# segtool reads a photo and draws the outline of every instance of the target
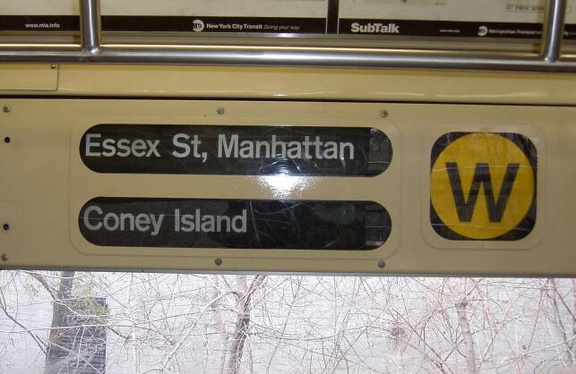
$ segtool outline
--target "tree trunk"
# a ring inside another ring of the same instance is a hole
[[[241,290],[239,299],[237,303],[238,310],[237,315],[238,316],[234,331],[231,338],[230,357],[229,357],[227,374],[238,374],[243,351],[244,343],[246,339],[246,334],[250,321],[250,297],[248,288],[246,282],[246,278],[244,275],[236,276],[237,281],[242,290]]]
[[[239,371],[244,347],[250,323],[251,303],[251,299],[253,294],[260,286],[265,277],[262,275],[258,275],[254,277],[249,287],[246,285],[246,277],[242,275],[237,277],[239,284],[242,289],[241,296],[238,301],[238,317],[232,337],[230,351],[230,357],[228,363],[228,374],[237,374]]]
[[[470,329],[469,323],[466,312],[467,302],[463,301],[456,304],[456,310],[457,312],[459,325],[462,332],[464,343],[466,350],[466,354],[467,370],[468,374],[476,374],[476,361],[475,356],[474,345],[472,335]]]
[[[69,307],[68,302],[72,297],[73,284],[75,271],[62,271],[60,283],[53,308],[53,316],[49,338],[45,369],[45,374],[61,373],[63,362],[69,353],[59,342],[63,332],[62,327],[66,326],[66,321],[67,311]]]

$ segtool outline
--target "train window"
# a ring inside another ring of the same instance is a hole
[[[44,372],[49,373],[176,373],[193,372],[216,373],[314,372],[381,373],[533,372],[572,373],[576,364],[575,310],[576,283],[575,279],[533,278],[434,278],[304,276],[296,275],[235,275],[18,271],[1,271],[0,276],[0,371],[12,373]]]

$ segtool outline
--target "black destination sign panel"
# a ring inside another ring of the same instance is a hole
[[[301,176],[375,176],[386,170],[392,159],[392,146],[389,137],[378,129],[355,127],[236,126],[194,125],[131,125],[101,124],[91,128],[83,134],[79,148],[82,160],[89,169],[101,173],[187,174],[238,175],[275,175],[279,174]]]
[[[273,200],[137,198],[98,197],[87,202],[80,211],[78,221],[80,230],[85,239],[98,246],[147,247],[204,248],[301,249],[330,250],[368,250],[376,248],[385,243],[391,233],[391,219],[386,209],[377,203],[369,201],[313,201]]]

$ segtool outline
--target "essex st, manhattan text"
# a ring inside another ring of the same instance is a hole
[[[160,139],[120,138],[106,137],[99,133],[86,134],[84,151],[85,157],[118,157],[155,158],[168,157],[201,159],[205,162],[208,155],[223,159],[268,159],[275,158],[313,160],[353,160],[355,155],[355,147],[352,142],[328,140],[321,136],[297,136],[279,138],[277,135],[244,137],[239,134],[219,134],[217,139],[204,140],[197,134],[178,133],[172,136],[170,144],[164,145]]]

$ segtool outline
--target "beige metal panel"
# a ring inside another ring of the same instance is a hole
[[[576,136],[576,109],[568,107],[493,106],[322,102],[130,100],[77,100],[3,99],[0,104],[12,107],[10,113],[0,113],[0,174],[0,222],[8,224],[0,233],[1,266],[8,268],[48,268],[145,269],[211,271],[268,271],[382,273],[576,275],[576,253],[573,249],[573,218],[576,207],[572,187],[576,182],[574,141]],[[124,124],[167,124],[284,126],[361,127],[377,128],[389,136],[394,150],[392,164],[383,174],[373,177],[321,177],[104,174],[90,171],[80,159],[80,139],[87,129],[101,123]],[[381,247],[371,251],[159,248],[141,247],[104,247],[89,243],[79,232],[79,213],[84,204],[94,197],[335,200],[372,200],[384,206],[392,218],[392,234]],[[533,144],[537,153],[537,177],[536,222],[528,236],[513,241],[471,240],[448,240],[435,233],[430,224],[431,153],[436,141],[446,133],[461,132],[521,134]],[[389,113],[384,119],[381,114],[383,109]]]
[[[473,103],[514,103],[568,105],[576,103],[576,76],[566,74],[521,74],[386,70],[266,68],[214,67],[95,66],[63,65],[61,69],[61,76],[58,94],[68,95],[150,96],[164,97],[168,96],[214,98],[220,97],[253,99],[342,100]]]
[[[13,93],[13,91],[54,91],[57,89],[58,77],[58,71],[57,66],[53,65],[2,65],[0,68],[0,92],[4,91]]]

